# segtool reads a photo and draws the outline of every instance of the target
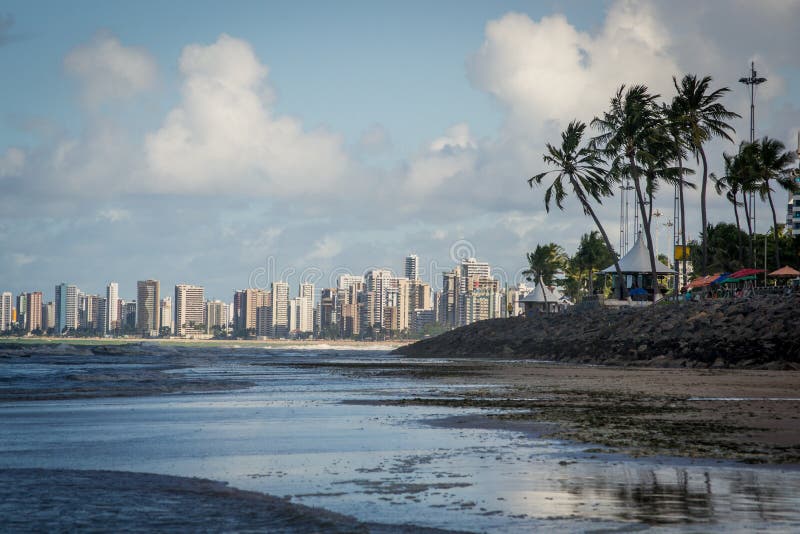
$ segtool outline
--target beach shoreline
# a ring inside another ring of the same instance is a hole
[[[529,434],[584,443],[604,452],[621,453],[631,456],[670,456],[762,464],[800,465],[800,373],[792,371],[721,369],[676,369],[594,366],[506,360],[462,359],[433,363],[409,363],[392,368],[372,369],[339,366],[339,371],[358,374],[366,372],[431,380],[459,387],[457,396],[451,389],[427,396],[371,401],[396,405],[423,405],[486,409],[484,418],[458,419],[459,423],[524,432]]]

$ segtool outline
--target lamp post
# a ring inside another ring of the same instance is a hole
[[[754,62],[751,62],[751,69],[749,77],[741,77],[738,81],[750,87],[751,106],[750,107],[750,144],[755,141],[754,95],[755,87],[767,81],[767,79],[763,77],[758,77],[754,66]],[[755,192],[751,192],[749,200],[751,208],[751,214],[753,222],[753,234],[756,230],[755,199]],[[756,261],[754,257],[753,261],[755,266]]]

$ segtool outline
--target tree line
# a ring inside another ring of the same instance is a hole
[[[727,195],[733,205],[739,229],[738,208],[744,206],[748,226],[749,260],[754,261],[754,235],[745,196],[752,191],[768,201],[772,211],[775,263],[780,264],[780,236],[773,196],[775,185],[791,192],[799,191],[791,165],[795,157],[780,141],[766,137],[751,143],[742,143],[735,155],[724,154],[725,172],[723,176],[709,175],[705,145],[716,137],[732,142],[735,131],[729,122],[741,116],[723,106],[720,99],[731,90],[726,87],[711,90],[712,77],[687,74],[680,81],[673,76],[674,94],[669,102],[660,102],[661,95],[651,93],[646,85],[621,86],[611,98],[609,108],[589,122],[598,134],[585,140],[587,124],[573,119],[562,133],[560,145],[546,144],[543,162],[551,168],[528,179],[529,186],[540,185],[550,176],[551,180],[545,191],[544,202],[548,213],[553,200],[559,209],[564,210],[563,202],[571,190],[585,214],[591,217],[614,265],[619,280],[624,280],[616,253],[594,207],[613,195],[615,187],[624,181],[632,184],[650,259],[653,302],[658,298],[656,259],[652,228],[654,198],[662,184],[672,185],[677,190],[681,223],[678,231],[682,248],[686,250],[686,216],[685,189],[698,187],[689,177],[696,173],[684,165],[691,157],[700,167],[703,174],[699,177],[701,226],[699,252],[699,273],[704,275],[709,273],[709,225],[707,217],[707,197],[710,179],[718,193]],[[627,289],[622,282],[620,298],[627,299]],[[685,254],[681,267],[685,279],[687,266]],[[738,246],[744,263],[744,250]]]

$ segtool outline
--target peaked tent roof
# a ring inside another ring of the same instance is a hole
[[[545,286],[540,278],[539,282],[536,285],[533,290],[529,292],[526,296],[520,299],[519,302],[548,303],[557,302],[562,296],[561,292],[554,286]]]
[[[791,277],[800,276],[800,272],[787,265],[768,274],[770,276],[780,277],[784,276],[787,277]]]
[[[635,243],[628,253],[619,260],[620,268],[623,273],[651,273],[651,268],[649,254],[649,250],[646,246],[640,233]],[[656,259],[656,271],[660,274],[671,274],[676,272]],[[613,264],[600,272],[605,273],[612,273],[617,272]]]

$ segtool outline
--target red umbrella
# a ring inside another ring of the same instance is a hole
[[[752,276],[765,271],[762,269],[745,268],[735,272],[728,276],[729,279],[736,278],[741,278],[747,276]]]

